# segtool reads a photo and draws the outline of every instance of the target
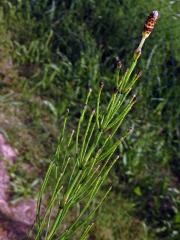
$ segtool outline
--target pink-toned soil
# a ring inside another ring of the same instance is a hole
[[[15,204],[10,204],[10,178],[6,168],[6,164],[14,164],[17,158],[17,151],[10,146],[6,141],[3,135],[0,133],[0,240],[23,240],[28,239],[28,233],[34,223],[35,219],[36,211],[35,213],[36,206],[36,202],[32,199],[26,199],[22,200]]]

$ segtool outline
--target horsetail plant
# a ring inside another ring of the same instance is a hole
[[[143,45],[145,41],[152,31],[156,22],[158,15],[158,11],[153,11],[149,16],[145,23],[141,41],[138,47],[134,52],[130,66],[123,75],[120,74],[120,67],[117,67],[115,89],[104,111],[101,108],[101,96],[103,93],[103,83],[100,84],[97,100],[96,109],[90,110],[89,102],[92,92],[90,88],[79,121],[76,132],[73,129],[69,136],[68,142],[65,141],[65,135],[67,131],[68,112],[65,118],[62,131],[54,157],[50,164],[39,193],[37,208],[36,230],[37,232],[35,240],[46,239],[44,240],[60,239],[58,240],[74,239],[75,233],[79,233],[78,239],[88,239],[88,234],[93,225],[93,218],[96,211],[105,199],[111,188],[109,188],[102,199],[96,207],[91,206],[100,188],[104,182],[109,172],[119,157],[114,153],[125,137],[129,134],[129,130],[126,130],[119,139],[113,137],[119,130],[121,125],[126,116],[136,102],[136,96],[132,96],[131,93],[137,80],[140,76],[140,72],[132,76],[135,67],[140,56]],[[70,224],[66,227],[64,221],[70,210],[79,204],[79,211]],[[44,214],[41,213],[42,199],[48,187],[48,183],[51,187],[51,195],[48,199]],[[68,167],[72,171],[67,171]]]

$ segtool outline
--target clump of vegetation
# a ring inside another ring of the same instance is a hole
[[[128,62],[130,49],[137,44],[137,25],[141,24],[145,14],[153,8],[159,9],[161,14],[152,38],[148,41],[138,64],[144,70],[141,83],[137,84],[138,98],[138,107],[131,110],[121,128],[122,133],[132,125],[133,130],[120,145],[115,154],[120,154],[120,160],[116,162],[107,179],[108,183],[113,186],[112,191],[114,203],[118,205],[120,194],[127,204],[122,204],[129,214],[129,222],[138,222],[149,229],[158,239],[177,239],[179,234],[179,224],[180,194],[178,189],[179,179],[179,133],[180,129],[179,120],[180,114],[178,105],[180,96],[179,81],[179,68],[180,50],[179,33],[180,29],[179,20],[179,1],[136,0],[120,1],[48,1],[41,0],[33,1],[7,0],[0,3],[1,10],[1,21],[0,28],[1,38],[0,73],[2,96],[0,100],[1,113],[0,118],[0,131],[7,136],[12,145],[18,149],[19,157],[16,166],[9,170],[13,179],[12,186],[14,193],[13,200],[31,195],[36,196],[38,187],[57,141],[58,133],[63,124],[63,119],[68,106],[70,111],[67,130],[71,131],[77,123],[89,86],[93,90],[88,104],[95,108],[98,82],[102,80],[105,84],[101,100],[101,109],[104,109],[112,94],[112,88],[114,88],[114,60],[117,56],[122,62],[122,70]],[[108,233],[109,239],[117,239],[116,233],[120,227],[122,236],[126,236],[128,230],[133,231],[128,224],[124,225],[119,222],[121,226],[114,224],[112,228],[108,226]],[[114,208],[107,200],[103,205],[103,209],[108,209],[106,218],[101,207],[97,214],[105,219],[110,218]],[[100,221],[101,226],[94,227],[99,233],[94,233],[93,237],[103,236],[107,225],[105,221]],[[99,193],[103,195],[107,188],[103,187]],[[114,223],[119,221],[118,215],[114,215]],[[4,71],[6,63],[11,67]],[[133,206],[129,212],[128,205]],[[74,217],[77,211],[72,211]],[[140,236],[134,231],[134,236]],[[89,107],[86,115],[90,114]],[[140,231],[143,239],[143,231]],[[69,137],[66,133],[64,138]],[[86,124],[82,125],[83,130]],[[72,169],[67,167],[67,171]]]

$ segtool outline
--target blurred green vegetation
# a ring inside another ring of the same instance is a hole
[[[143,75],[137,87],[138,99],[135,107],[124,124],[124,128],[133,126],[133,133],[120,147],[121,159],[116,165],[108,180],[113,186],[111,197],[104,203],[104,207],[98,216],[92,239],[105,239],[104,235],[108,235],[107,239],[179,239],[180,231],[180,193],[178,187],[179,183],[180,159],[180,109],[179,105],[180,93],[180,26],[179,22],[180,12],[180,1],[157,0],[116,0],[112,1],[104,0],[97,1],[93,0],[68,0],[64,1],[52,0],[5,0],[0,2],[0,32],[1,36],[0,43],[0,59],[1,63],[0,67],[2,96],[0,103],[1,108],[8,118],[16,112],[16,116],[24,125],[25,132],[17,134],[12,126],[10,130],[2,126],[1,131],[8,131],[10,140],[19,147],[23,145],[25,149],[20,149],[23,157],[18,161],[30,161],[37,171],[39,166],[43,166],[41,172],[31,178],[32,186],[36,178],[43,175],[48,158],[52,154],[58,131],[62,123],[62,118],[69,107],[71,115],[70,129],[75,127],[80,113],[80,109],[89,87],[93,89],[95,95],[100,81],[105,81],[105,87],[103,100],[105,103],[113,91],[112,84],[116,56],[122,61],[123,66],[127,66],[129,57],[136,45],[140,36],[144,21],[148,13],[154,9],[159,9],[160,15],[157,26],[145,45],[139,68],[143,70]],[[10,56],[13,61],[13,67],[7,72],[2,71],[4,62]],[[23,190],[15,186],[16,196],[23,195]],[[17,186],[21,185],[22,173],[17,179]],[[28,179],[24,186],[24,190],[28,184]],[[18,173],[18,168],[11,173]],[[8,75],[8,80],[4,77]],[[19,109],[18,113],[14,109]],[[132,235],[128,235],[130,230]]]

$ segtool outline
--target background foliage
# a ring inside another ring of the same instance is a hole
[[[24,133],[16,145],[21,146],[21,142],[28,142],[19,162],[27,159],[35,165],[38,173],[39,166],[46,167],[47,159],[52,153],[58,130],[62,123],[62,117],[69,107],[72,119],[69,129],[74,127],[80,112],[80,107],[90,86],[96,93],[100,80],[105,82],[104,102],[111,94],[115,60],[117,56],[122,61],[123,66],[127,66],[129,57],[138,42],[144,19],[152,9],[159,9],[160,17],[156,28],[145,47],[139,69],[143,69],[143,75],[138,85],[138,100],[135,108],[130,114],[123,128],[133,126],[133,133],[120,148],[121,159],[116,165],[108,181],[113,184],[113,190],[98,216],[94,235],[95,239],[115,239],[131,239],[137,236],[137,239],[178,239],[179,233],[180,215],[179,211],[180,199],[178,187],[179,183],[180,157],[179,151],[180,145],[180,110],[179,106],[180,90],[179,76],[180,72],[180,33],[179,16],[180,2],[164,0],[158,1],[152,0],[148,1],[142,0],[86,1],[82,0],[62,1],[41,0],[21,1],[12,0],[0,2],[1,12],[1,47],[6,57],[11,56],[14,64],[13,73],[8,73],[11,84],[4,80],[4,73],[1,74],[2,82],[1,87],[3,96],[7,96],[11,88],[13,92],[7,101],[1,100],[1,108],[6,109],[15,102],[20,103],[20,112],[18,116],[27,126],[32,138],[24,139]],[[24,190],[18,186],[22,186],[22,174],[16,180],[15,190],[17,197],[24,194]],[[17,136],[12,129],[8,134],[13,143]],[[30,178],[33,183],[38,174]],[[35,136],[37,137],[35,147],[33,143]],[[8,117],[13,111],[6,111]],[[35,189],[31,192],[25,194],[35,194]],[[29,179],[23,185],[27,186]],[[118,214],[112,214],[117,209]],[[12,171],[18,172],[18,168]],[[128,233],[132,231],[132,237]]]

